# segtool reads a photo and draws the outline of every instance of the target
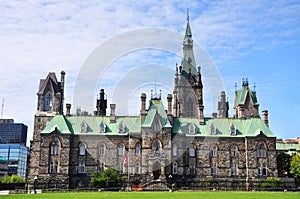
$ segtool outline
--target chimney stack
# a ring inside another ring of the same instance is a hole
[[[65,77],[65,73],[66,75],[65,71],[62,70],[61,73],[61,83],[60,81],[61,87],[61,95],[60,108],[59,106],[60,110],[60,114],[63,114],[64,95],[64,91]]]
[[[141,124],[143,124],[146,116],[146,95],[147,94],[143,93],[141,95],[141,108],[140,112],[141,116]]]
[[[268,116],[268,110],[263,110],[262,113],[262,119],[266,125],[268,127],[269,127]]]
[[[110,114],[110,123],[115,123],[115,112],[116,104],[110,104],[111,111]]]
[[[66,110],[67,108],[66,112],[66,116],[71,116],[70,112],[71,106],[71,104],[67,103],[66,106]]]

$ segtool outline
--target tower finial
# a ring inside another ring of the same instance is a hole
[[[187,21],[189,21],[189,8],[187,8]]]

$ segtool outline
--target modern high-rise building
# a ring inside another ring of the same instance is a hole
[[[0,119],[0,158],[5,161],[3,164],[7,164],[6,166],[8,170],[7,173],[9,175],[16,174],[24,178],[27,176],[28,167],[29,153],[29,149],[26,145],[27,135],[27,126],[21,123],[14,123],[13,119]]]
[[[27,131],[28,127],[25,125],[21,123],[14,123],[13,119],[0,119],[0,143],[3,144],[8,143],[12,144],[12,143],[26,146],[27,136]]]

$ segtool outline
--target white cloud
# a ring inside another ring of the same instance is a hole
[[[141,1],[73,1],[69,0],[59,1],[34,0],[20,1],[7,0],[0,3],[0,59],[1,73],[0,98],[5,98],[4,117],[14,117],[18,122],[26,122],[29,127],[29,138],[31,138],[33,114],[36,108],[36,95],[39,79],[44,78],[50,70],[59,73],[62,69],[67,71],[67,102],[72,101],[76,78],[81,66],[89,55],[95,48],[108,39],[130,30],[146,27],[158,27],[171,29],[183,33],[186,20],[186,6],[190,11],[190,18],[194,40],[206,49],[225,76],[229,76],[224,69],[228,61],[236,60],[243,63],[243,57],[250,53],[257,52],[276,47],[299,44],[300,25],[299,25],[300,17],[299,13],[300,5],[297,1],[249,1],[189,1],[184,3],[180,0],[172,1],[158,1],[153,0]],[[122,64],[126,66],[131,65],[131,61],[137,65],[147,63],[156,64],[160,58],[154,54],[144,57],[133,53],[126,59],[120,59],[123,63],[117,62],[110,72],[114,78],[120,77]],[[178,58],[174,60],[174,56],[168,56],[161,62],[173,69]],[[231,68],[231,79],[237,79],[242,75],[235,72],[241,70]],[[225,88],[233,88],[227,83],[235,80],[225,81]],[[137,58],[144,59],[144,62],[136,62]],[[111,46],[110,50],[114,50],[117,46]],[[180,49],[182,43],[178,43]]]

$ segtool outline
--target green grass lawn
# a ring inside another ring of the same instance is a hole
[[[219,198],[222,199],[241,198],[244,199],[278,199],[276,198],[282,199],[289,198],[287,199],[300,198],[300,193],[286,192],[287,193],[281,192],[171,192],[173,193],[165,192],[73,192],[71,193],[54,193],[30,194],[8,195],[0,195],[0,198],[20,198],[24,199],[28,198],[49,199],[82,199],[104,198],[111,199],[123,199],[127,198],[132,199],[138,199],[143,198],[152,199],[189,199],[194,198],[217,199]]]

